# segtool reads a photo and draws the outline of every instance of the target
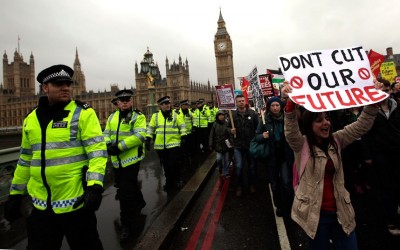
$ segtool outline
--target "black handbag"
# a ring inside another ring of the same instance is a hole
[[[255,158],[261,158],[259,159],[267,158],[269,155],[269,143],[267,142],[257,142],[255,138],[255,137],[251,140],[249,150],[250,157],[251,156]]]

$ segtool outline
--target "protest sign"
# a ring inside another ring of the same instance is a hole
[[[246,78],[249,82],[250,83],[252,100],[254,104],[254,106],[257,112],[261,110],[265,107],[265,103],[260,86],[258,78],[258,71],[256,66],[254,66],[254,67]]]
[[[314,51],[290,54],[279,56],[278,58],[283,74],[293,89],[289,96],[293,101],[311,111],[318,112],[356,107],[379,102],[386,98],[388,94],[374,88],[373,78],[368,58],[363,48],[360,46],[340,49]]]
[[[395,64],[393,61],[389,61],[391,62],[384,62],[382,63],[380,68],[381,76],[382,78],[387,80],[391,83],[393,83],[395,80],[395,78],[397,75]]]
[[[218,103],[218,108],[221,110],[235,110],[236,108],[234,96],[233,87],[231,84],[226,84],[224,85],[219,85],[215,86],[216,90],[217,99]]]
[[[270,74],[262,74],[264,75],[259,75],[260,84],[263,97],[264,96],[273,96],[274,94],[274,89],[272,83],[272,79]]]

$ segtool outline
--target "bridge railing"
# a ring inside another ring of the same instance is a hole
[[[12,148],[4,149],[0,150],[0,204],[4,203],[7,200],[12,179],[16,166],[19,155],[20,147],[16,147]]]

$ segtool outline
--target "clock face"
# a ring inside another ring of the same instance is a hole
[[[226,48],[226,43],[222,42],[221,41],[218,45],[218,49],[221,51],[225,50]]]

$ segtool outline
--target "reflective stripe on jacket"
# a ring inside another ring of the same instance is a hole
[[[129,122],[124,119],[120,119],[120,112],[121,111],[117,110],[110,115],[107,121],[106,127],[103,133],[106,143],[114,144],[117,139],[117,133],[118,135],[118,148],[122,151],[118,156],[111,156],[112,163],[115,168],[124,167],[134,164],[144,159],[145,153],[144,149],[143,144],[145,140],[146,132],[146,119],[144,114],[138,113],[134,111],[126,116],[130,116]]]
[[[189,110],[188,109],[188,113],[185,115],[181,109],[178,114],[178,116],[182,116],[184,118],[186,130],[187,134],[191,134],[192,129],[193,125],[193,113]]]
[[[171,148],[175,147],[179,147],[181,142],[181,136],[187,135],[186,130],[185,122],[182,116],[178,116],[176,112],[172,110],[171,119],[165,119],[161,111],[161,110],[153,114],[151,119],[147,128],[147,137],[150,137],[154,139],[154,149],[159,150]]]
[[[83,195],[82,174],[82,168],[87,165],[88,169],[86,174],[87,186],[97,184],[102,186],[107,162],[107,152],[99,121],[94,110],[90,108],[84,109],[72,101],[63,109],[69,111],[68,116],[57,122],[50,121],[43,135],[35,109],[24,119],[22,135],[21,151],[10,190],[11,195],[28,193],[32,197],[33,205],[40,210],[45,210],[48,205],[47,199],[50,195],[50,204],[54,212],[58,214],[74,211],[72,207],[76,200]],[[46,190],[45,181],[48,185],[50,193]]]
[[[195,126],[199,128],[207,128],[208,126],[208,120],[211,114],[210,113],[209,107],[204,105],[202,109],[203,110],[197,109],[195,110],[193,114],[193,126]]]

